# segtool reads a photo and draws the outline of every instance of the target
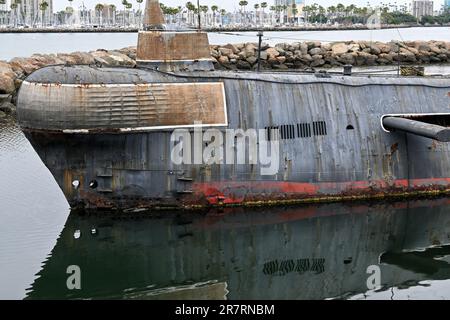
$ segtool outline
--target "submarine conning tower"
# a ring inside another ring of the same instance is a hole
[[[210,55],[208,36],[207,33],[199,31],[192,31],[170,30],[166,26],[163,14],[158,0],[147,0],[143,25],[143,30],[139,32],[137,50],[137,63],[139,67],[150,68],[155,68],[162,71],[205,71],[214,70],[213,62]]]

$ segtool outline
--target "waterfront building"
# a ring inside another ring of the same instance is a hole
[[[4,4],[0,4],[0,27],[3,26],[7,25],[9,21],[9,11],[8,4],[7,2]]]
[[[446,10],[450,10],[450,0],[445,0],[444,5],[444,9]]]
[[[115,20],[116,6],[115,6],[108,4],[104,4],[101,11],[99,15],[100,15],[101,18],[99,22],[102,25],[113,25],[115,24]]]
[[[305,6],[305,0],[275,0],[274,3],[275,7],[280,6],[284,8],[281,13],[281,22],[288,23],[286,22],[291,22],[294,20],[298,21],[299,17],[301,16],[303,11],[303,7]]]
[[[40,1],[38,0],[23,0],[20,6],[21,6],[21,13],[23,21],[23,24],[30,26],[34,26],[40,22],[40,16],[41,18],[39,7]]]
[[[421,19],[424,16],[429,16],[433,15],[434,11],[433,10],[433,5],[434,5],[433,1],[427,0],[413,0],[412,3],[412,15],[416,17],[417,19]]]
[[[53,0],[23,0],[17,4],[17,8],[12,12],[14,23],[18,25],[29,26],[36,26],[42,24],[48,25],[52,24],[53,20]],[[47,9],[43,12],[40,8],[40,4],[44,1],[46,1],[48,5]]]
[[[48,4],[48,7],[44,14],[44,23],[48,25],[53,25],[54,20],[53,17],[53,0],[45,0]],[[42,14],[40,14],[40,15],[42,19]],[[43,0],[42,0],[38,2],[42,2]]]
[[[305,6],[305,0],[275,0],[275,6],[282,6],[280,7],[284,9],[281,12],[281,19],[280,19],[282,23],[295,22],[293,21],[298,22],[303,11],[303,7]]]

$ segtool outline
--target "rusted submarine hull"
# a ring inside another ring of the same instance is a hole
[[[450,151],[447,143],[403,131],[390,131],[382,126],[385,115],[434,122],[426,119],[432,114],[440,126],[449,126],[449,79],[365,77],[299,75],[268,73],[195,72],[174,74],[147,69],[93,68],[85,66],[56,66],[39,70],[26,79],[19,95],[18,115],[21,126],[41,158],[56,179],[72,207],[120,209],[147,208],[194,208],[221,205],[251,205],[290,202],[332,201],[347,199],[450,191]],[[220,129],[274,129],[278,133],[273,138],[279,142],[279,169],[275,175],[261,175],[261,164],[174,164],[171,160],[172,132],[181,126],[192,131],[194,121],[202,121],[204,131],[212,127]]]

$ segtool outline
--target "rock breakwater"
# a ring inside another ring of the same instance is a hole
[[[386,43],[363,41],[353,41],[333,43],[312,42],[282,43],[278,44],[273,47],[263,43],[261,50],[261,68],[268,70],[279,70],[290,69],[307,70],[313,68],[328,68],[349,65],[364,67],[369,66],[399,64],[411,64],[420,65],[450,62],[450,42],[434,41],[390,42]],[[25,77],[38,69],[49,65],[62,64],[67,65],[86,64],[102,66],[136,67],[136,47],[128,47],[118,50],[108,50],[100,49],[95,51],[52,54],[36,54],[26,58],[14,58],[9,61],[0,61],[0,110],[8,113],[15,102],[15,95]],[[237,70],[253,70],[257,68],[258,62],[258,45],[254,43],[240,43],[242,44],[210,45],[211,56],[216,69]]]

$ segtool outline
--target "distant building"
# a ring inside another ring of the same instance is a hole
[[[284,18],[284,22],[287,22],[293,18],[294,18],[298,19],[301,15],[303,11],[303,7],[305,6],[305,0],[275,0],[274,3],[275,6],[286,6],[286,10],[284,10],[282,15]],[[294,8],[293,6],[295,3],[295,8],[296,12],[294,12]]]
[[[4,4],[0,4],[0,26],[5,25],[8,23],[8,12],[9,10],[8,3]]]
[[[104,4],[103,9],[101,13],[102,17],[102,23],[104,24],[111,25],[115,23],[115,14],[116,6],[114,5]]]
[[[294,3],[298,5],[304,5],[305,1],[306,0],[275,0],[274,3],[276,5],[292,5],[292,3]]]
[[[46,11],[44,13],[44,20],[45,24],[49,25],[53,24],[53,0],[37,0],[38,3],[38,9],[39,9],[39,5],[44,1],[46,1],[48,3],[48,7]],[[38,19],[42,19],[42,12],[40,9],[39,12],[40,18]]]
[[[51,24],[53,19],[53,0],[22,0],[18,5],[15,13],[17,21],[20,24],[31,26],[37,25],[42,23],[42,18],[46,24]],[[47,9],[43,13],[40,9],[40,5],[43,1],[47,1],[48,5]]]
[[[305,0],[275,0],[274,3],[275,6],[279,5],[283,5],[292,6],[293,2],[294,3],[297,5],[303,5],[305,4]]]
[[[412,15],[416,17],[417,19],[421,19],[424,16],[429,16],[433,15],[434,10],[433,9],[434,2],[429,0],[413,0],[412,3]]]
[[[445,0],[444,7],[444,9],[449,10],[450,8],[450,0]]]
[[[32,26],[38,23],[39,23],[40,12],[39,9],[39,0],[22,0],[22,2],[20,5],[20,10],[22,19],[24,24]]]

